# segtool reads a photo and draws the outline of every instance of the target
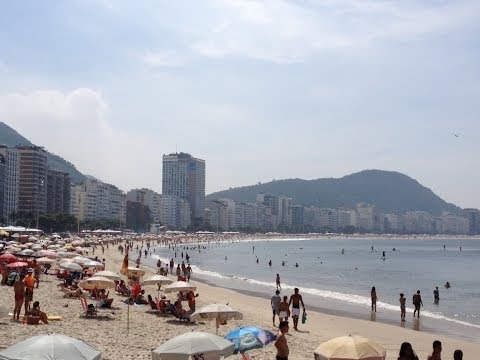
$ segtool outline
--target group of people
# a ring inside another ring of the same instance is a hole
[[[38,289],[38,277],[35,276],[35,272],[33,268],[29,268],[26,273],[22,272],[18,275],[13,285],[14,291],[14,309],[12,321],[20,321],[20,314],[23,306],[24,308],[25,321],[30,322],[38,322],[39,320],[47,324],[48,320],[46,313],[42,312],[40,309],[40,303],[37,301],[33,302],[33,295],[36,284]]]
[[[291,315],[293,321],[294,329],[298,331],[298,323],[300,316],[301,312],[300,307],[301,306],[303,310],[303,316],[306,320],[306,312],[305,307],[302,296],[299,293],[299,289],[295,288],[293,293],[288,300],[288,296],[283,296],[283,301],[280,295],[280,291],[276,289],[275,295],[271,299],[271,306],[273,314],[272,321],[274,327],[276,317],[278,316],[280,323],[283,322],[288,321],[288,319]]]
[[[418,291],[412,296],[412,301],[414,308],[413,316],[420,318],[420,308],[423,307],[423,303],[420,290],[416,290]],[[406,299],[404,293],[400,293],[399,304],[400,302],[401,317],[401,321],[404,322],[406,313]],[[371,293],[371,308],[372,312],[376,312],[377,298],[376,288],[372,286]],[[439,290],[437,285],[433,291],[434,297],[434,301],[437,305],[440,299],[439,294]]]
[[[405,342],[401,344],[398,360],[419,360],[413,349],[411,343]],[[433,342],[433,348],[432,353],[428,356],[427,360],[441,360],[442,344],[438,339]],[[453,360],[463,360],[463,354],[462,350],[458,349],[453,352]]]

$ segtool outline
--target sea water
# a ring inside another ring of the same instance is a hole
[[[407,323],[402,325],[418,330],[424,330],[452,335],[468,340],[478,341],[480,332],[480,240],[386,239],[311,239],[305,240],[271,239],[267,241],[224,242],[194,245],[181,243],[176,249],[165,247],[156,247],[154,256],[148,260],[152,266],[158,257],[164,261],[174,257],[175,265],[185,260],[185,254],[189,254],[193,270],[193,278],[218,286],[227,287],[243,292],[251,292],[266,298],[266,311],[269,311],[269,297],[274,294],[276,273],[280,275],[282,288],[281,295],[292,295],[294,286],[299,288],[308,309],[314,309],[333,314],[389,323],[400,324],[399,294],[404,293],[407,299]],[[417,290],[421,290],[424,306],[421,310],[421,321],[413,319],[412,296]],[[376,287],[378,301],[376,315],[370,312],[370,293],[372,286]],[[440,289],[440,302],[434,304],[433,291],[436,285]],[[447,281],[452,285],[450,289],[443,288]]]

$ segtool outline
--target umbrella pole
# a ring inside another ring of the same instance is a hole
[[[216,321],[216,335],[218,335],[219,327],[219,320],[217,316]]]
[[[129,321],[130,305],[130,296],[127,301],[127,328],[127,335],[129,332]]]

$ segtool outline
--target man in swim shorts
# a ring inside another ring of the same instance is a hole
[[[15,281],[14,286],[14,297],[15,303],[13,315],[13,319],[11,320],[19,320],[20,313],[22,308],[25,296],[25,285],[24,281],[25,275],[21,274],[19,278]]]
[[[423,304],[420,293],[420,290],[417,290],[417,293],[413,295],[413,299],[412,299],[415,309],[413,315],[415,317],[416,312],[419,319],[420,315],[420,306],[423,306]]]
[[[294,293],[290,298],[289,305],[292,305],[292,317],[294,325],[294,329],[298,332],[298,322],[300,314],[300,304],[302,305],[303,311],[304,313],[305,311],[305,305],[304,305],[302,296],[299,294],[299,290],[300,289],[296,288],[294,289]]]
[[[279,314],[279,305],[281,302],[281,297],[279,296],[280,292],[279,290],[276,290],[275,294],[271,299],[271,306],[273,314],[272,323],[273,321],[273,326],[275,326],[275,316]]]
[[[282,321],[287,321],[290,314],[288,299],[288,297],[284,295],[283,300],[279,305],[279,314],[278,312],[279,320]]]

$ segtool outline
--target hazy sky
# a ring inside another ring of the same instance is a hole
[[[464,207],[480,207],[480,0],[388,0],[333,0],[211,1],[28,0],[0,2],[0,118],[30,140],[74,163],[79,170],[128,190],[135,187],[148,187],[160,192],[162,154],[183,150],[207,161],[207,192],[276,179],[338,177],[361,170],[375,168],[403,172],[431,188],[446,200]]]

